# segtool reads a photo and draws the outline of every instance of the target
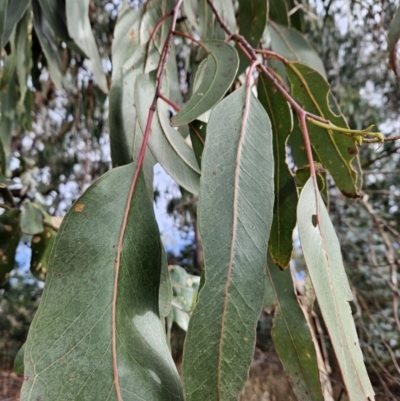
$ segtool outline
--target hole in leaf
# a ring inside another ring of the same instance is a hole
[[[315,215],[312,215],[312,223],[315,228],[317,225],[317,215],[313,214]]]

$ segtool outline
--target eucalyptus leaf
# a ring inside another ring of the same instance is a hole
[[[185,125],[189,123],[211,108],[221,100],[231,85],[236,75],[239,63],[238,55],[235,49],[227,43],[222,41],[211,40],[202,42],[209,53],[205,67],[202,71],[203,76],[198,87],[184,107],[171,119],[172,125],[177,126]]]
[[[272,227],[269,242],[269,248],[273,261],[282,268],[286,268],[290,261],[292,255],[293,243],[292,237],[296,222],[297,190],[294,179],[286,162],[286,146],[288,138],[293,126],[292,112],[286,100],[278,93],[274,89],[272,83],[263,77],[260,77],[258,87],[259,100],[268,113],[271,122],[273,135],[274,168],[275,172],[274,184],[275,192],[274,213]]]
[[[267,269],[266,292],[264,306],[267,310],[274,310],[273,326],[271,333],[275,348],[282,363],[291,385],[299,400],[316,401],[322,401],[324,400],[321,390],[316,352],[314,346],[311,333],[296,296],[291,275],[290,269],[283,271],[268,257]]]
[[[352,162],[358,152],[357,146],[354,139],[349,136],[323,128],[309,122],[307,123],[310,140],[314,151],[323,167],[331,174],[336,184],[343,194],[349,197],[355,198],[359,196],[358,193],[356,172],[352,166]],[[304,109],[329,121],[336,126],[344,128],[348,128],[347,123],[342,115],[337,115],[332,112],[328,102],[328,98],[330,89],[329,85],[325,80],[318,72],[303,64],[293,62],[286,69],[287,75],[290,82],[293,96],[297,99]]]
[[[29,202],[24,204],[20,219],[21,227],[22,232],[29,235],[33,235],[41,233],[44,230],[43,225],[43,214],[40,208],[37,204]]]
[[[32,237],[31,246],[31,255],[30,270],[33,276],[40,280],[44,281],[48,269],[49,259],[53,244],[56,237],[56,233],[53,229],[48,227],[44,227],[43,231],[37,234]]]
[[[68,399],[103,400],[183,400],[179,378],[168,349],[158,305],[161,262],[161,244],[151,201],[148,196],[143,176],[139,177],[131,200],[129,194],[137,164],[130,164],[110,171],[92,185],[76,202],[64,218],[52,250],[43,297],[31,326],[26,343],[24,360],[25,376],[21,397],[21,401]],[[129,212],[124,221],[126,208]]]
[[[314,186],[312,180],[309,180],[302,190],[299,201],[297,217],[301,243],[305,260],[318,303],[345,383],[350,401],[374,399],[374,393],[366,371],[349,302],[352,302],[352,294],[343,264],[340,247],[336,234],[321,196]]]
[[[390,26],[388,34],[388,45],[389,59],[390,65],[393,71],[398,75],[397,70],[397,45],[400,39],[400,5],[396,11]]]
[[[89,18],[89,10],[90,0],[66,0],[66,14],[68,34],[74,41],[85,53],[88,59],[87,63],[94,76],[96,83],[104,93],[108,93],[108,88],[106,76],[103,69],[102,63],[97,46],[95,38],[93,34]]]
[[[268,237],[272,221],[273,197],[273,164],[271,127],[267,114],[257,99],[250,93],[246,104],[246,88],[242,87],[221,101],[213,110],[207,128],[207,135],[202,162],[202,171],[198,217],[198,223],[204,249],[205,282],[199,293],[197,304],[190,320],[184,350],[182,373],[186,399],[192,401],[235,400],[245,382],[254,351],[257,323],[261,311],[263,299]],[[244,106],[248,111],[247,118],[242,118]]]
[[[200,175],[185,161],[184,161],[172,146],[166,137],[161,126],[158,114],[154,114],[148,144],[149,149],[157,161],[176,182],[193,194],[198,194]],[[143,133],[147,124],[150,107],[153,101],[156,89],[155,82],[155,75],[141,74],[136,78],[135,89],[135,103],[138,115],[138,120]]]
[[[194,120],[189,124],[190,136],[194,152],[199,165],[201,169],[202,152],[203,152],[206,136],[207,124],[203,122],[198,120]]]
[[[17,23],[18,23],[28,8],[32,0],[9,0],[7,10],[5,24],[5,28],[3,34],[2,40],[2,44],[0,47],[4,47],[9,40],[12,32]],[[5,1],[1,3],[7,3]]]

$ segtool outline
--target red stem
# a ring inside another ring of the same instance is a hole
[[[123,401],[119,384],[117,356],[117,331],[116,310],[118,287],[119,272],[125,232],[133,196],[143,163],[148,140],[151,130],[152,121],[156,108],[157,100],[160,96],[161,90],[162,80],[165,70],[169,52],[175,28],[179,10],[183,0],[178,0],[172,11],[172,23],[162,51],[158,66],[156,84],[156,90],[153,101],[149,109],[148,117],[143,137],[141,148],[138,157],[134,175],[129,192],[118,243],[116,256],[112,308],[112,344],[113,366],[114,382],[118,401]],[[162,21],[166,20],[166,16],[162,16]],[[161,25],[161,23],[157,23],[156,27]]]

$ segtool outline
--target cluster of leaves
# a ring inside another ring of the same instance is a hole
[[[300,399],[323,399],[312,329],[296,298],[288,267],[292,254],[292,230],[298,225],[309,276],[351,400],[373,399],[374,394],[366,373],[349,304],[352,298],[335,233],[326,208],[328,175],[344,195],[356,199],[360,191],[358,145],[365,136],[382,137],[367,130],[350,130],[326,83],[323,63],[297,28],[302,29],[302,13],[288,14],[291,1],[239,1],[237,11],[232,1],[150,1],[137,10],[126,1],[120,9],[112,43],[112,74],[109,89],[90,26],[88,1],[38,2],[9,2],[2,15],[11,28],[3,28],[3,42],[12,49],[4,62],[3,76],[9,100],[14,81],[19,80],[20,101],[26,97],[27,72],[21,72],[21,59],[13,66],[18,28],[31,20],[47,61],[48,71],[56,87],[63,87],[62,64],[54,45],[57,36],[71,51],[85,56],[98,86],[109,95],[109,123],[112,163],[116,167],[104,175],[79,198],[67,214],[54,241],[36,254],[48,261],[45,295],[31,327],[23,355],[25,380],[21,400],[69,398],[100,399],[235,400],[246,379],[255,344],[255,330],[262,308],[275,309],[272,337],[295,392]],[[187,288],[171,291],[171,276],[176,286],[193,279],[175,267],[169,274],[152,208],[152,171],[157,161],[184,190],[199,196],[198,225],[204,248],[204,269],[193,315],[188,324],[188,314],[192,306]],[[19,210],[9,206],[2,216],[5,241],[11,238],[4,264],[13,259],[20,229],[33,236],[32,246],[54,240],[45,214],[32,204],[26,204],[19,218]],[[164,320],[168,316],[187,330],[181,384],[168,349]],[[187,53],[185,67],[178,73],[176,50]],[[180,75],[188,75],[189,91],[182,91]],[[6,181],[2,186],[4,196],[10,197]],[[2,108],[2,122],[8,111]],[[170,307],[178,305],[171,317]],[[290,155],[291,168],[285,163]],[[179,46],[172,46],[174,36]]]

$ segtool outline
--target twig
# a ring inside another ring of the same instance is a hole
[[[113,368],[114,380],[118,401],[123,401],[119,381],[117,355],[117,338],[116,317],[117,313],[116,306],[117,302],[119,271],[124,238],[130,210],[130,206],[134,193],[141,169],[143,164],[153,118],[157,105],[157,101],[160,96],[162,84],[162,80],[165,70],[169,52],[171,45],[179,10],[183,0],[178,0],[172,11],[172,19],[171,26],[162,51],[159,61],[156,78],[156,89],[153,101],[149,109],[148,117],[143,137],[142,143],[138,157],[136,167],[128,196],[123,219],[117,248],[117,252],[115,264],[115,269],[113,295],[112,304],[112,348]]]
[[[178,112],[180,109],[181,108],[169,99],[165,97],[162,93],[159,93],[158,96],[161,99],[174,109],[174,110]]]

